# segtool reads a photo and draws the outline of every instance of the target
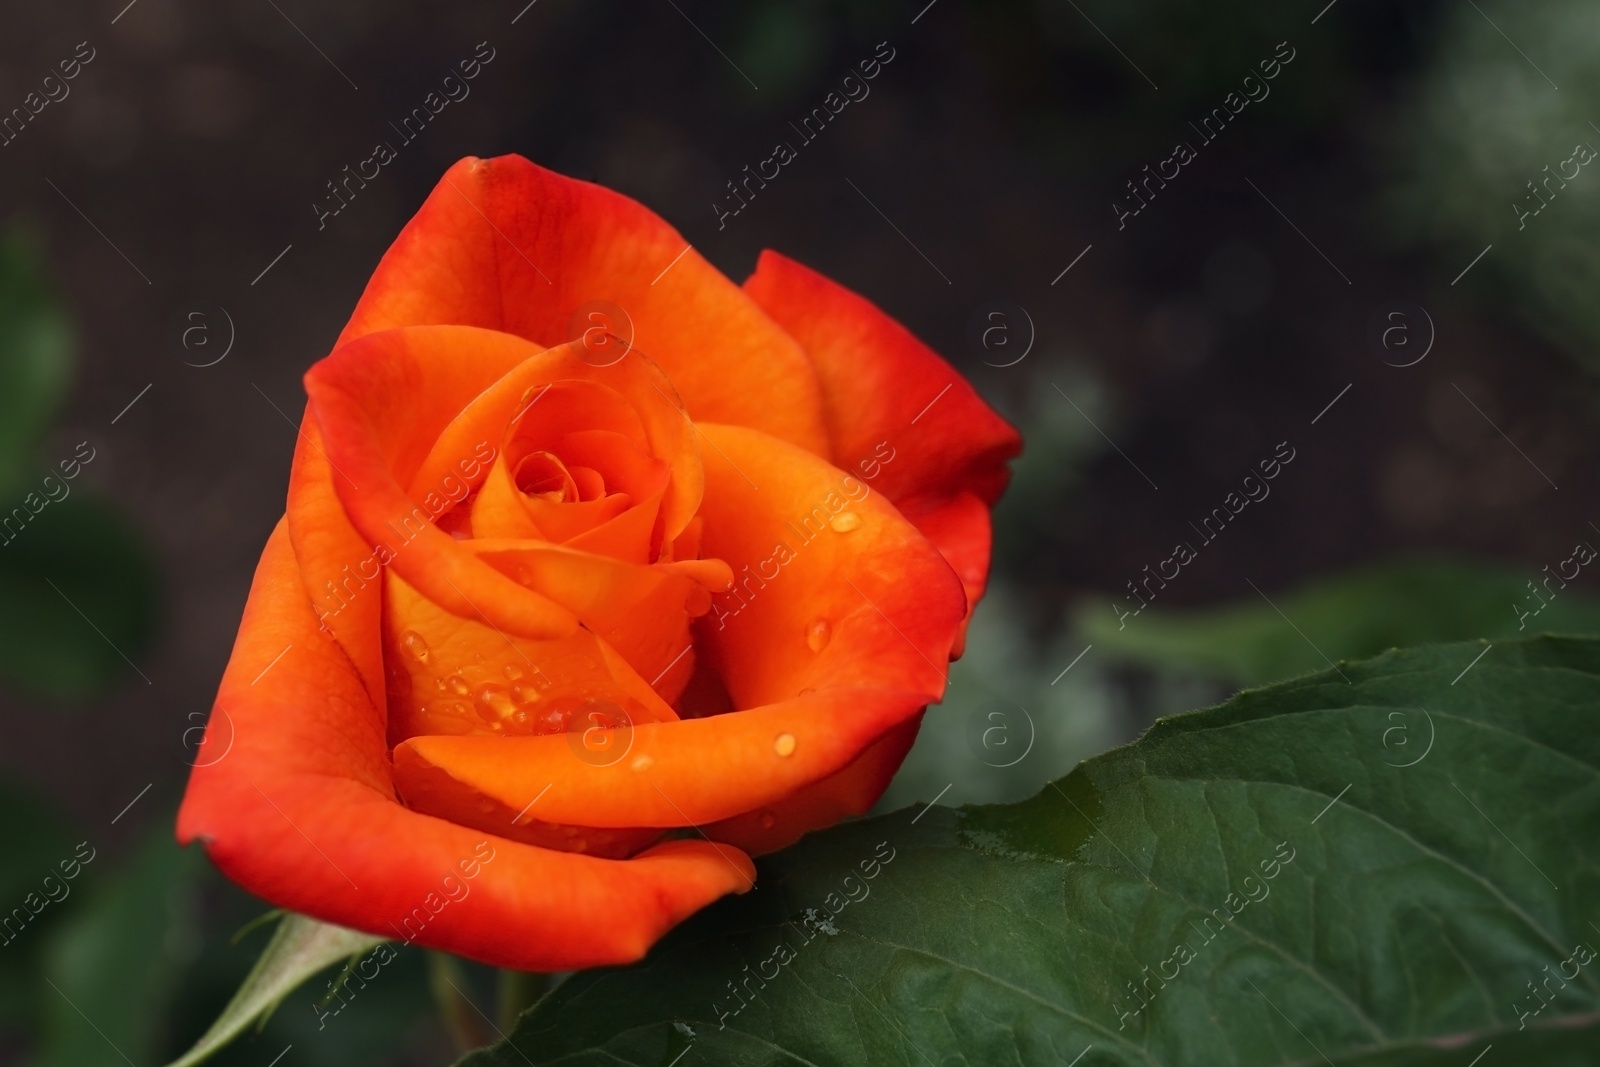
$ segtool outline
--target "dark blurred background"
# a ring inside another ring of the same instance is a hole
[[[997,521],[994,587],[942,705],[884,803],[1013,799],[1168,714],[1220,699],[1235,688],[1419,640],[1600,628],[1583,574],[1532,621],[1536,581],[1593,540],[1600,326],[1597,180],[1577,146],[1599,144],[1600,11],[1578,0],[1383,3],[1376,0],[1025,0],[480,2],[105,0],[0,9],[0,115],[25,110],[0,136],[0,505],[38,511],[0,552],[0,910],[13,908],[82,840],[96,851],[76,881],[0,951],[0,1062],[163,1063],[191,1043],[235,988],[267,935],[235,932],[264,910],[171,844],[171,822],[263,540],[281,513],[306,367],[327,352],[379,256],[451,161],[512,152],[641,199],[737,281],[771,246],[866,294],[957,364],[1028,439]],[[427,1011],[429,973],[411,957],[318,1032],[306,989],[218,1062],[305,1064],[446,1062],[452,1039]],[[321,230],[312,205],[483,41],[494,56],[454,103]],[[1295,457],[1209,544],[1193,532],[1283,441]],[[865,58],[894,56],[812,144],[792,130]],[[799,156],[722,227],[714,204],[782,140]],[[1183,540],[1200,551],[1136,618],[1131,590]],[[1194,155],[1171,176],[1177,141]]]

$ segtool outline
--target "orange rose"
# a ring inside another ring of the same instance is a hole
[[[262,557],[177,828],[239,884],[286,909],[512,968],[549,971],[636,960],[673,924],[725,893],[751,887],[756,855],[872,805],[911,746],[925,705],[938,699],[990,562],[990,513],[1019,440],[951,367],[863,298],[770,251],[741,290],[653,213],[619,194],[506,157],[456,163],[382,260],[334,350],[304,377],[309,398],[283,518]]]

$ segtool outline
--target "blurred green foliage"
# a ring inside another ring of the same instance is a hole
[[[993,586],[973,619],[963,657],[952,665],[949,687],[942,703],[928,708],[917,741],[875,811],[886,812],[939,797],[940,804],[1013,802],[1030,796],[1076,763],[1133,738],[1135,719],[1155,716],[1148,708],[1130,709],[1127,689],[1111,670],[1099,647],[1086,651],[1087,640],[1067,626],[1040,638],[1023,626],[1016,592],[1002,582]],[[1153,677],[1139,695],[1140,703],[1166,712],[1211,704],[1227,695],[1222,687],[1204,680],[1173,675]]]
[[[119,1064],[151,1062],[159,1050],[166,1007],[183,968],[198,950],[198,933],[187,925],[183,917],[192,913],[200,855],[180,849],[163,825],[110,876],[101,856],[78,876],[87,895],[50,939],[44,955],[40,1052],[36,1067],[114,1067]]]
[[[149,546],[122,514],[80,478],[93,467],[78,460],[99,454],[94,441],[85,442],[87,454],[68,444],[60,456],[43,454],[72,376],[75,339],[66,311],[45,280],[41,254],[28,231],[15,227],[0,237],[0,519],[11,520],[0,536],[0,674],[13,688],[58,702],[81,702],[97,696],[131,673],[129,659],[147,648],[156,628],[160,598],[159,579]],[[76,478],[61,476],[70,468]]]
[[[149,647],[156,627],[161,592],[158,575],[145,540],[120,511],[102,497],[86,495],[74,495],[46,507],[13,542],[0,549],[0,672],[19,689],[59,701],[80,702],[92,699],[133,673],[135,668],[123,656],[137,656]]]
[[[1025,449],[1011,464],[1012,480],[994,510],[994,567],[1000,573],[1046,554],[1075,532],[1071,527],[1081,517],[1068,505],[1084,479],[1087,466],[1109,448],[1096,426],[1115,436],[1121,432],[1127,415],[1080,352],[1063,354],[1045,351],[1040,364],[1029,369],[1031,406],[1022,417],[1013,419],[1022,431]],[[1040,365],[1053,368],[1048,377],[1038,371]],[[1074,411],[1066,396],[1084,413]]]
[[[1328,668],[1328,661],[1370,657],[1390,648],[1477,638],[1496,640],[1543,633],[1600,634],[1600,600],[1573,590],[1559,590],[1546,607],[1520,627],[1518,613],[1539,606],[1527,590],[1533,572],[1495,563],[1427,557],[1410,557],[1362,567],[1317,580],[1283,595],[1271,590],[1272,605],[1258,598],[1215,608],[1185,611],[1148,608],[1119,625],[1116,613],[1100,602],[1079,606],[1075,621],[1085,637],[1110,656],[1156,668],[1180,669],[1244,685],[1257,685]]]
[[[235,940],[265,906],[229,884],[206,863],[198,849],[181,849],[172,839],[165,816],[131,854],[115,857],[107,840],[90,840],[97,853],[68,884],[72,892],[43,909],[13,942],[0,948],[0,1053],[25,1049],[30,1067],[119,1067],[170,1062],[189,1048],[217,1017],[263,951],[269,933],[259,925]],[[312,1005],[327,995],[338,966],[319,967],[323,974],[286,997],[264,1023],[206,1061],[224,1067],[260,1067],[292,1044],[300,1067],[346,1067],[350,1064],[447,1063],[453,1052],[432,1014],[423,955],[418,949],[396,946],[397,957],[362,989],[344,988],[345,1008],[320,1018]],[[4,907],[19,906],[84,838],[66,828],[45,803],[0,785],[0,799],[15,816],[0,826],[0,890]],[[468,964],[469,989],[478,1005],[492,1006],[487,969]]]
[[[30,792],[0,781],[0,808],[6,815],[0,822],[0,891],[0,917],[14,918],[12,908],[27,908],[26,900],[28,893],[43,893],[42,878],[57,871],[58,862],[72,857],[74,842],[61,818],[47,802]],[[0,1048],[4,1048],[4,1034],[20,1032],[40,1015],[40,993],[49,991],[38,978],[42,943],[46,933],[67,913],[64,907],[51,905],[45,907],[18,932],[15,926],[7,927],[0,950]]]
[[[33,472],[34,452],[59,412],[73,369],[74,334],[56,298],[44,281],[37,241],[29,231],[15,227],[0,236],[0,489],[9,497],[17,494]]]
[[[1532,5],[1485,4],[1451,6],[1443,12],[1433,54],[1395,122],[1385,129],[1393,175],[1387,210],[1403,242],[1436,250],[1450,277],[1487,246],[1494,246],[1464,282],[1553,342],[1592,371],[1600,371],[1600,306],[1592,298],[1600,284],[1600,180],[1594,165],[1561,167],[1579,143],[1600,149],[1595,113],[1583,89],[1600,75],[1600,20],[1587,0],[1548,0]]]

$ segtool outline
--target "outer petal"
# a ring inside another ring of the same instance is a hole
[[[713,597],[712,615],[703,623],[705,646],[737,708],[750,708],[790,698],[805,688],[854,685],[924,693],[936,700],[943,692],[947,662],[966,606],[959,580],[935,547],[884,498],[826,462],[758,432],[739,427],[698,424],[706,443],[703,552],[732,566],[735,586],[726,594]]]
[[[986,405],[963,376],[893,319],[864,298],[792,260],[769,250],[763,253],[744,290],[803,345],[819,374],[835,463],[871,481],[938,545],[962,578],[971,609],[982,595],[989,564],[988,506],[996,500],[1009,478],[1006,462],[1020,451],[1020,435]]]
[[[371,704],[358,675],[335,642],[321,632],[300,584],[286,527],[280,523],[264,553],[214,714],[232,728],[209,732],[179,816],[178,839],[202,842],[211,858],[230,878],[274,903],[330,922],[389,936],[415,932],[419,943],[502,966],[551,971],[633,961],[675,923],[728,891],[743,891],[752,884],[753,868],[744,854],[730,847],[695,841],[671,841],[623,862],[524,845],[412,812],[394,801],[385,751],[383,715]],[[287,644],[289,649],[260,686],[250,684]]]
[[[920,713],[886,732],[847,767],[828,777],[803,788],[764,809],[750,811],[724,821],[701,827],[707,837],[732,844],[753,855],[763,855],[788,846],[812,829],[832,825],[846,818],[863,815],[880,799],[914,743],[922,718]]]
[[[672,228],[646,207],[609,189],[553,173],[515,155],[486,160],[468,157],[454,164],[381,261],[339,343],[376,331],[410,325],[461,324],[506,331],[550,347],[573,339],[588,322],[573,323],[573,314],[590,301],[607,301],[620,307],[633,324],[632,343],[666,370],[695,418],[749,425],[826,455],[827,439],[816,375],[797,344]]]
[[[796,791],[850,764],[887,729],[916,715],[928,702],[927,694],[853,689],[823,690],[767,707],[704,718],[636,725],[613,742],[621,757],[603,766],[578,758],[576,738],[564,735],[517,737],[432,735],[413,737],[395,749],[395,781],[409,802],[417,803],[415,787],[426,782],[438,793],[442,783],[429,772],[440,769],[465,788],[516,811],[515,801],[552,785],[533,813],[542,821],[601,828],[700,826],[780,803]]]
[[[927,497],[916,498],[900,503],[906,516],[941,552],[960,578],[967,597],[967,613],[955,651],[958,657],[964,645],[966,626],[986,587],[992,548],[992,525],[990,505],[973,492],[963,492],[943,500]]]
[[[300,580],[322,623],[333,634],[358,670],[373,702],[382,705],[385,689],[379,630],[382,606],[381,573],[372,547],[353,526],[339,498],[333,480],[340,477],[329,464],[321,434],[308,408],[302,424],[290,475],[287,526],[299,562]]]

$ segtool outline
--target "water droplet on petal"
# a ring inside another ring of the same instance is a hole
[[[445,699],[435,703],[432,707],[454,716],[465,718],[472,715],[472,709],[466,702],[450,699]]]
[[[774,742],[774,750],[781,757],[787,757],[793,754],[797,746],[797,741],[793,734],[785,732],[778,735]]]
[[[842,511],[831,519],[829,525],[837,533],[847,533],[856,529],[861,525],[861,518],[856,514],[849,511]]]
[[[401,636],[401,642],[408,652],[419,662],[425,662],[429,659],[430,649],[421,635],[413,631],[408,631]]]
[[[504,668],[504,674],[509,680],[516,681],[522,678],[524,674],[521,668],[513,664],[507,664]]]
[[[463,696],[469,695],[471,690],[467,682],[459,675],[451,675],[446,680],[448,687],[458,695]]]
[[[760,816],[759,822],[763,829],[770,829],[776,824],[776,816],[770,811],[763,811]]]
[[[505,688],[494,684],[486,684],[477,689],[476,702],[479,714],[487,720],[498,725],[499,721],[510,717],[516,710]]]
[[[639,772],[647,770],[655,764],[653,758],[646,754],[640,754],[632,761],[631,766],[632,770]]]
[[[814,652],[821,652],[828,644],[831,638],[831,625],[826,618],[818,618],[809,625],[806,632],[806,641],[809,648]]]
[[[512,698],[518,705],[526,705],[538,701],[541,697],[536,687],[527,685],[517,685],[512,688],[511,693]]]

